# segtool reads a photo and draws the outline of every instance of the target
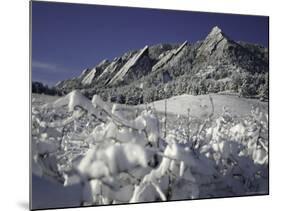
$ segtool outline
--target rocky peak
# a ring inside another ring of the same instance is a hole
[[[88,85],[92,83],[102,72],[110,63],[109,60],[105,59],[98,64],[98,65],[93,68],[88,68],[82,72],[82,74],[77,78],[79,78],[83,81],[80,82],[84,85]]]
[[[131,69],[135,66],[139,66],[137,64],[140,62],[143,57],[143,56],[147,55],[148,51],[148,47],[146,44],[146,46],[129,59],[113,78],[109,81],[107,85],[111,85],[118,82],[119,81],[124,81],[124,78],[125,76],[129,71]]]
[[[227,44],[229,40],[228,38],[222,31],[218,26],[214,26],[211,31],[207,36],[198,49],[198,54],[196,55],[200,55],[204,54],[207,55],[211,55],[216,49],[221,50],[224,48],[225,44]]]
[[[207,38],[210,38],[208,39],[213,38],[220,37],[218,38],[224,37],[225,37],[225,36],[221,29],[217,26],[213,27],[211,31],[208,35]]]
[[[187,41],[185,41],[185,42],[181,44],[178,48],[171,50],[164,56],[152,67],[152,71],[155,71],[162,67],[175,57],[187,44]]]

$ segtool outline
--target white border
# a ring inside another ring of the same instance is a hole
[[[1,159],[0,185],[1,203],[1,210],[12,210],[14,211],[27,209],[29,180],[28,173],[28,157],[29,121],[29,74],[28,70],[29,64],[29,12],[28,8],[29,2],[26,0],[10,0],[1,2],[0,13],[0,50],[1,98],[0,103],[1,119],[0,132],[1,136],[0,143],[1,149],[0,153]],[[281,141],[279,136],[281,104],[280,103],[280,92],[281,68],[279,64],[280,49],[280,8],[277,0],[184,0],[99,0],[92,1],[88,0],[66,0],[69,2],[142,7],[217,12],[264,15],[270,15],[270,95],[271,99],[270,108],[271,126],[270,141],[270,171],[271,175],[270,182],[270,196],[219,199],[192,201],[131,205],[98,207],[94,208],[70,209],[66,210],[129,210],[140,211],[145,209],[178,210],[243,210],[247,209],[256,210],[269,210],[279,205],[280,191],[280,155]]]

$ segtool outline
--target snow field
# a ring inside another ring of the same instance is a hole
[[[219,115],[214,115],[215,108],[214,103],[209,102],[211,108],[205,119],[196,121],[189,114],[181,120],[169,123],[163,134],[163,120],[153,108],[148,106],[136,115],[127,115],[125,106],[106,103],[98,96],[94,96],[91,102],[78,91],[74,91],[56,100],[43,105],[37,103],[32,110],[32,146],[33,174],[56,181],[63,187],[81,186],[81,192],[79,200],[80,205],[89,205],[112,204],[204,198],[211,197],[262,194],[268,193],[268,118],[266,113],[259,109],[252,109],[250,113],[242,119],[236,118],[226,106]]]

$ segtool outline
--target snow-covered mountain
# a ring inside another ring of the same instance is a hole
[[[184,76],[186,82],[185,86],[194,82],[198,83],[204,80],[204,85],[212,91],[214,86],[215,93],[218,89],[221,91],[232,89],[236,92],[241,89],[243,83],[243,77],[246,78],[250,75],[262,78],[252,89],[260,90],[266,85],[266,76],[262,77],[268,73],[268,49],[264,47],[253,44],[242,42],[237,42],[228,37],[219,27],[215,26],[206,37],[204,40],[193,43],[184,42],[177,44],[161,44],[150,46],[145,46],[139,50],[128,52],[112,61],[104,60],[94,67],[89,68],[85,70],[78,76],[74,78],[60,82],[56,85],[56,89],[61,91],[67,93],[75,89],[81,89],[85,90],[91,95],[101,90],[130,86],[127,90],[133,87],[139,87],[146,82],[145,88],[151,88],[162,85],[171,81],[175,83]],[[189,93],[194,92],[198,94],[194,87]],[[238,76],[242,79],[235,81]],[[251,84],[249,80],[244,83]],[[254,92],[248,95],[255,95]]]

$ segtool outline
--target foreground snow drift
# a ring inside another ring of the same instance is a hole
[[[205,120],[200,122],[196,127],[192,127],[189,117],[177,125],[177,131],[167,127],[164,133],[157,113],[149,107],[143,110],[136,115],[129,113],[125,106],[111,105],[103,101],[97,95],[90,101],[78,91],[73,91],[67,95],[45,105],[37,104],[32,109],[32,166],[33,174],[57,183],[67,191],[79,191],[79,198],[75,200],[81,205],[115,204],[122,203],[203,198],[210,197],[261,194],[268,194],[268,124],[267,115],[257,109],[241,120],[233,119],[230,111],[224,109],[219,117],[215,118],[212,112],[208,114]],[[44,208],[44,204],[36,203],[33,208]],[[63,206],[70,206],[74,203],[72,201]],[[215,106],[211,98],[210,105]]]

